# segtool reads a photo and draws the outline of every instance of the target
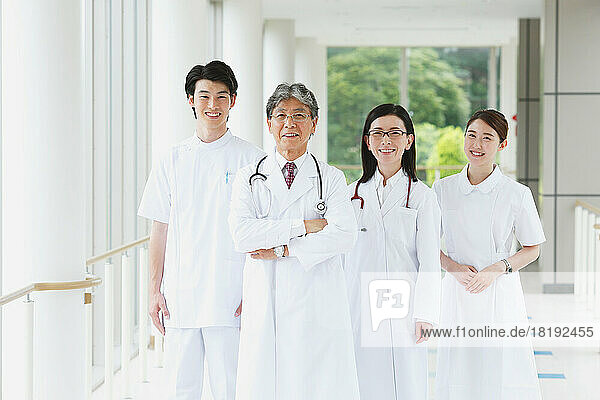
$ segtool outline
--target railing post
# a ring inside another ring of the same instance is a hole
[[[104,323],[105,343],[105,376],[104,380],[105,398],[107,400],[113,400],[113,394],[114,352],[114,275],[114,266],[110,260],[105,263],[105,319]]]
[[[580,234],[581,242],[581,264],[582,272],[581,293],[581,297],[584,302],[588,301],[587,300],[587,295],[589,274],[588,265],[588,215],[589,213],[587,209],[582,209],[581,226],[581,236]]]
[[[588,220],[586,222],[587,230],[587,234],[586,239],[588,243],[588,258],[588,276],[587,297],[586,295],[587,302],[587,306],[590,310],[594,305],[594,299],[595,273],[594,275],[595,267],[595,231],[594,227],[596,219],[595,213],[590,212],[588,216]]]
[[[441,172],[440,169],[435,169],[435,176],[434,181],[438,181],[439,180],[441,176]]]
[[[582,206],[575,206],[575,218],[574,241],[574,268],[575,272],[574,281],[574,291],[576,299],[581,299],[583,291],[582,288],[584,269],[582,265],[582,257],[581,250],[582,246],[581,244],[582,240],[581,236],[582,214]]]
[[[92,335],[93,327],[93,321],[92,304],[93,298],[92,289],[90,288],[84,292],[85,334],[85,369],[86,367],[85,376],[85,395],[87,400],[91,400],[92,396],[93,365],[93,354],[92,343],[93,339]]]
[[[129,257],[126,252],[122,256],[122,277],[121,316],[121,371],[122,393],[122,398],[131,398],[130,371],[130,363],[132,336],[132,305],[133,301],[132,290],[132,279],[133,257]]]
[[[600,318],[600,229],[594,229],[595,247],[595,291],[594,295],[595,297],[594,314],[595,318]],[[600,226],[600,216],[596,216],[596,226]]]
[[[148,334],[148,309],[149,305],[148,294],[148,249],[142,246],[139,250],[140,269],[139,278],[139,312],[138,310],[139,322],[138,326],[139,328],[139,352],[140,374],[140,382],[148,382],[147,358],[149,337]]]
[[[28,294],[24,302],[26,311],[25,322],[25,339],[26,347],[25,349],[26,353],[24,358],[25,374],[25,393],[24,400],[33,400],[34,386],[34,364],[34,320],[35,316],[34,309],[34,302]]]

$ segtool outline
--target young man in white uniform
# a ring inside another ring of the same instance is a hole
[[[234,400],[240,321],[236,312],[241,300],[243,254],[235,252],[227,224],[232,183],[238,169],[258,159],[262,152],[251,144],[233,135],[227,128],[228,114],[235,103],[238,84],[231,68],[221,61],[213,61],[204,65],[196,65],[186,77],[185,90],[196,121],[196,130],[193,136],[174,146],[166,157],[154,167],[148,179],[138,212],[140,216],[153,220],[149,250],[151,274],[150,293],[150,315],[156,328],[165,335],[165,351],[168,400],[198,400],[202,396],[204,363],[206,357],[210,386],[214,400]]]
[[[308,140],[315,131],[318,117],[318,107],[313,93],[301,84],[280,84],[267,103],[267,123],[278,147],[259,164],[254,163],[240,170],[234,183],[231,206],[230,225],[236,249],[249,253],[244,269],[243,306],[236,400],[355,400],[359,398],[350,316],[340,255],[352,248],[357,234],[356,222],[342,172],[316,159],[307,150]],[[259,179],[250,184],[251,176]]]

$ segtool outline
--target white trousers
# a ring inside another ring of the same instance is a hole
[[[239,340],[239,328],[231,327],[208,327],[204,328],[167,328],[165,336],[165,358],[167,393],[169,400],[200,400],[202,395],[204,374],[204,362],[206,357],[208,377],[212,394],[213,400],[234,400]]]

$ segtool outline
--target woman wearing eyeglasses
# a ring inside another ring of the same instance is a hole
[[[532,195],[529,188],[505,176],[494,162],[497,152],[504,149],[507,144],[508,124],[503,114],[494,109],[476,111],[467,123],[464,141],[464,150],[469,162],[460,173],[442,179],[433,185],[442,211],[442,227],[445,252],[440,253],[442,268],[447,271],[442,283],[442,311],[439,326],[454,329],[458,326],[500,328],[518,325],[526,327],[527,317],[518,270],[538,258],[540,244],[546,240]],[[491,337],[474,339],[441,338],[438,348],[438,361],[436,379],[436,400],[459,399],[527,400],[541,398],[533,353],[528,339],[506,342]],[[515,237],[523,247],[518,252],[510,251]]]
[[[439,247],[440,212],[434,192],[416,178],[415,131],[410,117],[402,105],[382,104],[371,110],[366,119],[361,137],[363,176],[349,187],[358,226],[358,240],[353,250],[345,255],[345,268],[351,311],[361,400],[400,399],[426,399],[428,390],[427,334],[422,332],[438,322],[440,298],[440,270]]]

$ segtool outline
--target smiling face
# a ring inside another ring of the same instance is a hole
[[[204,79],[197,81],[195,85],[194,97],[189,96],[189,104],[195,108],[196,115],[199,123],[203,124],[207,129],[211,130],[215,129],[226,130],[226,124],[230,109],[234,106],[236,97],[235,95],[230,95],[228,88],[224,83],[217,81],[212,81]]]
[[[500,144],[500,138],[497,132],[481,119],[476,119],[468,126],[465,134],[464,147],[464,152],[471,165],[475,167],[480,167],[487,166],[491,167],[494,162],[497,152],[505,148],[507,144],[506,139]]]
[[[280,153],[291,151],[300,155],[305,153],[310,137],[315,131],[318,118],[312,118],[309,107],[293,97],[288,99],[280,101],[274,108],[270,116],[267,120],[269,131],[272,134]],[[302,116],[307,117],[302,121],[297,120],[302,118]],[[285,119],[280,120],[283,115]]]
[[[395,167],[399,170],[401,166],[402,157],[405,151],[409,149],[413,143],[414,139],[414,135],[400,132],[406,132],[406,128],[404,122],[397,115],[385,115],[374,120],[369,130],[370,135],[363,137],[368,148],[376,159],[379,167]],[[390,132],[389,134],[385,134],[381,138],[377,138],[377,133]],[[393,135],[392,132],[400,133],[400,135]]]

